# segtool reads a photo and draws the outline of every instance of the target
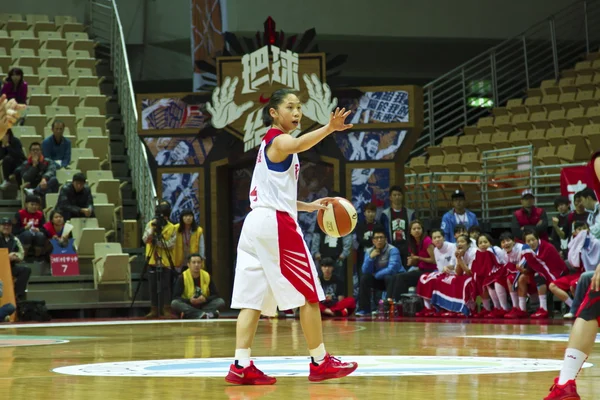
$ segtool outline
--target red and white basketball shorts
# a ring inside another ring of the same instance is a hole
[[[552,282],[552,283],[560,289],[564,291],[568,292],[572,289],[570,288],[576,286],[577,283],[582,273],[575,273],[575,274],[563,276]]]
[[[325,296],[318,278],[317,270],[297,222],[287,213],[267,208],[258,208],[251,211],[245,219],[238,245],[235,277],[231,308],[236,309],[246,308],[260,310],[265,316],[276,316],[277,309],[286,310],[303,306],[307,301],[313,303],[325,300]]]
[[[596,319],[600,326],[600,291],[593,291],[591,285],[582,303],[579,308],[577,313],[577,317],[589,321]]]
[[[528,275],[529,280],[528,284],[528,288],[527,293],[531,295],[531,294],[535,294],[538,293],[537,285],[535,281],[535,277],[532,275]],[[510,283],[510,287],[514,287],[514,282],[517,275],[516,273],[509,273],[507,279],[508,277],[508,282]]]

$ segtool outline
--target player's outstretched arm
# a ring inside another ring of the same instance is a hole
[[[274,152],[277,154],[268,154],[270,159],[283,159],[290,154],[298,153],[306,151],[312,148],[330,134],[336,131],[345,131],[354,125],[345,123],[345,119],[351,113],[343,108],[342,109],[336,108],[336,110],[330,114],[330,119],[328,124],[316,130],[296,138],[289,135],[280,135],[276,137],[269,149],[268,152]]]

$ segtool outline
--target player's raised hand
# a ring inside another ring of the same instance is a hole
[[[341,108],[337,107],[334,112],[330,113],[329,127],[336,131],[343,131],[352,128],[354,124],[346,124],[345,121],[349,114],[350,115],[351,111],[346,111],[345,108],[339,109]]]
[[[17,121],[19,117],[21,111],[25,109],[26,105],[19,104],[13,99],[7,102],[6,95],[2,95],[0,98],[0,138],[3,138],[6,133]]]

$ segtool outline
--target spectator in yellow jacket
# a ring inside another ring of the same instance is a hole
[[[176,225],[176,229],[177,233],[174,251],[174,258],[175,268],[179,274],[188,263],[188,259],[191,254],[200,254],[203,260],[206,258],[205,253],[205,242],[202,228],[200,227],[195,219],[195,215],[191,209],[185,209],[181,212],[179,224]]]

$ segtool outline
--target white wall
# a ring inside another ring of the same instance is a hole
[[[520,33],[534,23],[572,3],[572,0],[397,0],[345,0],[341,1],[325,0],[227,0],[228,28],[230,32],[249,32],[262,31],[263,22],[270,15],[277,24],[277,28],[289,33],[299,33],[315,26],[317,34],[326,35],[378,36],[413,38],[433,37],[442,38],[503,38]]]

